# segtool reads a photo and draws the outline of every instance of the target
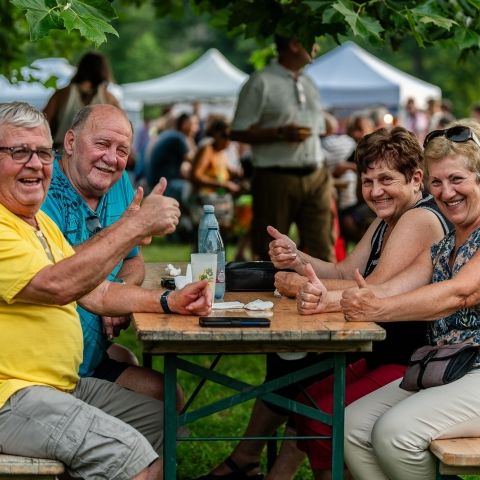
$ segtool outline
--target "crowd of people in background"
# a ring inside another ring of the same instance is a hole
[[[168,181],[167,194],[179,202],[182,214],[174,240],[188,241],[194,237],[204,203],[214,204],[224,234],[234,242],[243,239],[236,255],[239,260],[248,257],[246,245],[251,242],[250,258],[267,259],[268,238],[263,234],[262,238],[251,237],[249,224],[266,215],[269,219],[278,210],[287,211],[280,204],[287,177],[281,176],[282,191],[273,209],[268,203],[266,212],[252,215],[251,210],[260,208],[260,192],[272,199],[272,192],[264,189],[265,180],[292,167],[280,159],[280,165],[270,165],[269,155],[279,157],[279,152],[293,153],[294,138],[279,138],[278,126],[287,137],[291,132],[286,125],[277,125],[268,118],[263,120],[268,127],[275,124],[271,138],[262,137],[258,147],[256,138],[235,137],[237,128],[234,124],[233,141],[231,119],[221,115],[200,116],[200,103],[195,102],[188,111],[178,110],[175,105],[164,106],[161,117],[148,120],[135,135],[134,148],[126,165],[133,187],[142,186],[147,194],[163,175]],[[321,102],[300,69],[311,60],[310,54],[294,46],[291,51],[288,42],[284,46],[280,43],[277,47],[279,54],[277,65],[289,72],[297,69],[299,77],[294,79],[295,95],[290,97],[295,101],[284,112],[296,112],[293,120],[285,113],[277,113],[277,124],[282,115],[293,125],[312,122],[308,115],[318,116],[321,154],[313,154],[321,157],[334,185],[321,188],[330,192],[328,215],[318,224],[327,225],[325,232],[316,229],[314,246],[309,240],[310,220],[301,218],[306,207],[300,201],[298,212],[277,214],[275,225],[288,235],[292,223],[296,224],[301,248],[328,260],[345,258],[347,246],[354,244],[362,238],[375,216],[362,197],[354,157],[356,145],[366,135],[380,128],[404,127],[413,133],[421,144],[429,131],[444,127],[455,119],[450,100],[431,98],[422,109],[410,97],[394,116],[383,105],[341,115],[317,109]],[[76,111],[86,105],[102,104],[121,105],[108,88],[113,79],[108,61],[101,53],[89,52],[80,59],[77,70],[69,85],[55,92],[43,110],[52,128],[55,146],[61,149],[64,135]],[[246,101],[239,101],[234,122],[247,111],[261,116],[261,109],[252,109],[251,89],[242,93]],[[480,118],[480,104],[471,107],[471,118]],[[312,132],[308,131],[300,144],[307,145]],[[254,74],[250,82],[260,82]],[[242,212],[249,211],[247,215],[238,212],[240,203]],[[259,199],[252,205],[252,196]],[[273,186],[279,181],[268,181]],[[246,132],[251,136],[251,126]],[[317,103],[313,109],[310,102]]]
[[[396,117],[382,106],[341,116],[323,110],[316,86],[302,72],[315,53],[296,38],[275,37],[277,57],[243,85],[233,119],[218,115],[201,118],[197,104],[189,112],[170,108],[134,135],[132,124],[107,87],[112,77],[105,57],[92,53],[84,56],[70,84],[53,95],[42,113],[25,103],[0,104],[0,226],[3,240],[0,273],[0,311],[7,325],[0,339],[0,350],[6,352],[0,364],[0,441],[8,453],[60,459],[74,477],[162,478],[163,414],[163,375],[139,366],[134,354],[110,341],[129,324],[132,311],[201,316],[211,314],[212,298],[205,279],[173,291],[141,288],[145,271],[139,246],[150,243],[152,237],[173,234],[193,244],[203,205],[212,204],[227,242],[236,234],[241,241],[237,259],[245,258],[245,241],[250,241],[252,259],[270,260],[278,270],[274,285],[282,296],[295,298],[301,315],[343,311],[345,321],[379,321],[387,332],[387,339],[375,345],[372,352],[347,358],[345,447],[347,467],[355,479],[433,478],[435,473],[428,446],[432,438],[477,435],[479,356],[476,352],[472,370],[455,383],[413,393],[399,385],[413,349],[422,344],[453,345],[466,341],[480,346],[477,257],[480,236],[480,104],[472,106],[471,118],[455,122],[450,101],[431,99],[423,111],[410,97]],[[295,435],[328,435],[331,428],[257,398],[245,433],[255,441],[239,442],[227,459],[196,480],[264,478],[259,461],[267,436],[284,423],[287,437],[266,479],[290,480],[307,454],[316,480],[331,479],[330,443],[324,439],[295,441]],[[266,382],[319,361],[318,354],[280,353],[266,354]],[[275,392],[307,404],[313,399],[326,412],[332,408],[331,378],[318,378],[300,395],[298,382]],[[251,198],[251,213],[237,234],[245,197]],[[177,386],[177,410],[184,406],[182,388]],[[288,236],[293,224],[297,227],[298,244]],[[351,243],[348,254],[339,247],[341,239]],[[98,448],[97,428],[102,434],[105,450]],[[81,447],[75,443],[78,431],[83,439]]]
[[[175,240],[188,240],[194,233],[204,204],[214,204],[224,233],[234,241],[247,234],[248,226],[237,214],[238,199],[242,196],[242,209],[247,204],[251,210],[251,200],[244,196],[251,194],[252,152],[249,144],[231,140],[231,123],[226,116],[212,114],[205,118],[200,116],[198,104],[194,104],[189,111],[177,110],[171,105],[164,108],[164,112],[160,117],[146,121],[142,129],[136,133],[134,151],[135,163],[131,167],[131,178],[134,186],[142,185],[148,192],[161,176],[165,176],[169,182],[168,193],[180,202],[183,217]],[[449,100],[430,99],[425,109],[418,108],[414,98],[409,98],[395,118],[384,106],[355,111],[347,116],[337,116],[334,111],[322,111],[325,126],[320,138],[325,164],[333,180],[332,197],[332,208],[334,215],[331,225],[332,241],[341,240],[342,248],[356,243],[362,238],[375,216],[362,197],[354,157],[356,146],[364,136],[380,128],[390,129],[396,126],[402,126],[413,133],[421,144],[429,131],[444,127],[455,120]],[[480,104],[472,106],[471,118],[480,118]],[[333,249],[333,259],[341,260],[346,254]],[[244,259],[247,255],[242,247],[237,259]],[[253,254],[253,258],[258,259],[262,256]],[[335,222],[339,223],[335,232]]]

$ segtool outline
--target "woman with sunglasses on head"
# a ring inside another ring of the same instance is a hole
[[[420,253],[414,263],[402,273],[381,285],[370,285],[357,273],[358,288],[345,291],[341,303],[347,321],[380,321],[384,323],[417,320],[424,320],[428,327],[427,342],[431,345],[450,345],[467,341],[480,346],[480,283],[479,279],[480,255],[476,254],[480,246],[480,124],[467,120],[446,129],[433,131],[425,139],[425,160],[428,173],[428,186],[440,209],[455,227],[443,240]],[[356,480],[426,480],[435,478],[435,460],[428,447],[433,439],[478,436],[480,424],[480,355],[476,356],[472,369],[462,377],[453,382],[412,392],[400,388],[398,379],[353,403],[346,409],[345,444],[346,463]]]
[[[381,283],[397,275],[410,265],[421,251],[442,238],[448,231],[447,223],[439,211],[431,195],[423,191],[423,152],[415,135],[400,126],[391,130],[383,128],[367,135],[359,142],[355,155],[363,196],[367,204],[377,217],[351,253],[341,262],[334,264],[321,261],[296,250],[292,241],[284,235],[277,235],[270,245],[271,259],[278,268],[294,268],[298,274],[282,272],[276,274],[276,285],[284,294],[286,284],[288,294],[289,283],[300,286],[297,297],[299,312],[306,315],[329,311],[339,311],[342,289],[354,286],[355,269],[359,269],[372,283]],[[392,324],[387,327],[387,339],[382,342],[374,342],[372,353],[352,354],[348,356],[346,399],[347,404],[402,376],[406,367],[410,351],[422,345],[425,337],[425,325],[422,321],[408,324]],[[298,441],[298,447],[307,454],[316,479],[323,480],[331,478],[331,440],[318,440]],[[308,395],[325,411],[332,411],[333,384],[331,376],[324,379],[316,378],[315,383],[307,387],[306,394],[296,395],[301,402],[311,405]],[[295,416],[297,435],[331,435],[331,426],[300,416]],[[314,289],[314,296],[304,283],[316,276],[320,277],[330,291],[322,295]]]
[[[320,277],[330,279],[329,288],[345,288],[355,285],[354,272],[357,267],[373,281],[380,283],[399,273],[408,266],[422,249],[441,239],[447,233],[447,225],[430,195],[423,193],[422,149],[414,135],[403,128],[399,127],[390,130],[383,128],[367,135],[359,142],[356,152],[356,161],[363,185],[363,194],[367,202],[378,216],[354,251],[342,262],[335,264],[316,259],[296,249],[294,242],[271,227],[268,231],[274,238],[270,244],[270,257],[277,268],[292,268],[304,276],[306,263],[310,263]],[[390,342],[375,342],[376,352],[365,362],[365,355],[349,357],[348,378],[363,381],[349,391],[358,396],[402,376],[407,360],[408,345],[416,349],[424,339],[425,327],[424,323],[392,329],[387,336]],[[246,432],[247,436],[262,437],[270,434],[286,421],[291,412],[257,399]],[[296,449],[294,440],[286,440],[276,461],[266,479],[284,480],[293,478],[297,467],[304,460],[304,454]],[[239,442],[230,459],[251,476],[259,470],[248,466],[256,466],[265,443],[264,439]],[[267,356],[267,381],[320,361],[322,357],[311,353],[306,358],[295,360],[285,360],[274,354]],[[329,479],[331,466],[331,441],[309,443],[316,454],[309,457],[317,478]],[[282,293],[296,294],[298,285],[308,280],[290,272],[278,272],[275,283]],[[295,400],[304,385],[295,384],[275,392]],[[289,416],[285,433],[289,436],[300,435],[299,424],[292,424],[293,416]],[[385,366],[375,378],[367,378],[368,372],[380,363]],[[208,479],[222,478],[218,469],[215,476],[211,474]],[[334,309],[339,310],[339,295]],[[248,478],[245,472],[244,477],[236,476],[227,478]],[[287,291],[293,282],[293,292]],[[294,280],[288,280],[292,275]],[[329,431],[321,433],[328,435]]]

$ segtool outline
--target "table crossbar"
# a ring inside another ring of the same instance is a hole
[[[338,409],[343,410],[344,401],[345,359],[345,353],[335,353],[332,358],[322,359],[315,364],[275,379],[258,386],[254,386],[238,380],[213,370],[212,365],[208,368],[199,365],[179,357],[175,354],[165,354],[165,412],[164,416],[165,438],[164,459],[165,479],[176,479],[176,442],[187,439],[176,434],[178,428],[192,422],[255,398],[259,398],[298,414],[326,423],[332,426],[333,433],[331,437],[319,436],[308,436],[301,439],[332,438],[333,446],[333,461],[332,466],[333,478],[341,480],[343,476],[343,417],[321,411],[318,407],[311,407],[272,392],[290,384],[310,378],[324,371],[333,369],[334,377],[334,412]],[[201,380],[195,391],[186,403],[190,406],[207,380],[240,392],[190,412],[186,411],[179,414],[174,409],[177,375],[179,370],[198,376]],[[214,440],[269,439],[273,437],[235,437],[206,437],[202,440]],[[292,439],[292,437],[276,436],[278,440]],[[219,359],[217,355],[214,361],[215,366]],[[203,439],[197,438],[188,441],[200,441]]]

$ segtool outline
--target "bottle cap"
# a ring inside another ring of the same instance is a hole
[[[203,208],[204,212],[207,213],[214,213],[215,209],[213,205],[204,205]]]

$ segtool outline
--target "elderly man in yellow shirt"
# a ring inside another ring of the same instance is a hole
[[[103,281],[116,263],[147,237],[174,232],[180,214],[177,201],[162,195],[167,183],[163,179],[141,205],[142,192],[138,192],[128,211],[112,226],[99,233],[76,254],[51,219],[39,210],[50,184],[54,154],[49,126],[44,115],[25,103],[0,104],[0,329],[0,443],[5,453],[51,458],[64,462],[71,476],[77,478],[140,479],[162,479],[163,402],[128,390],[108,381],[77,377],[82,355],[82,334],[75,302],[99,314],[115,316],[137,311],[165,311],[186,314],[206,315],[210,312],[212,299],[206,281],[194,283],[167,296],[163,290],[151,290]]]

